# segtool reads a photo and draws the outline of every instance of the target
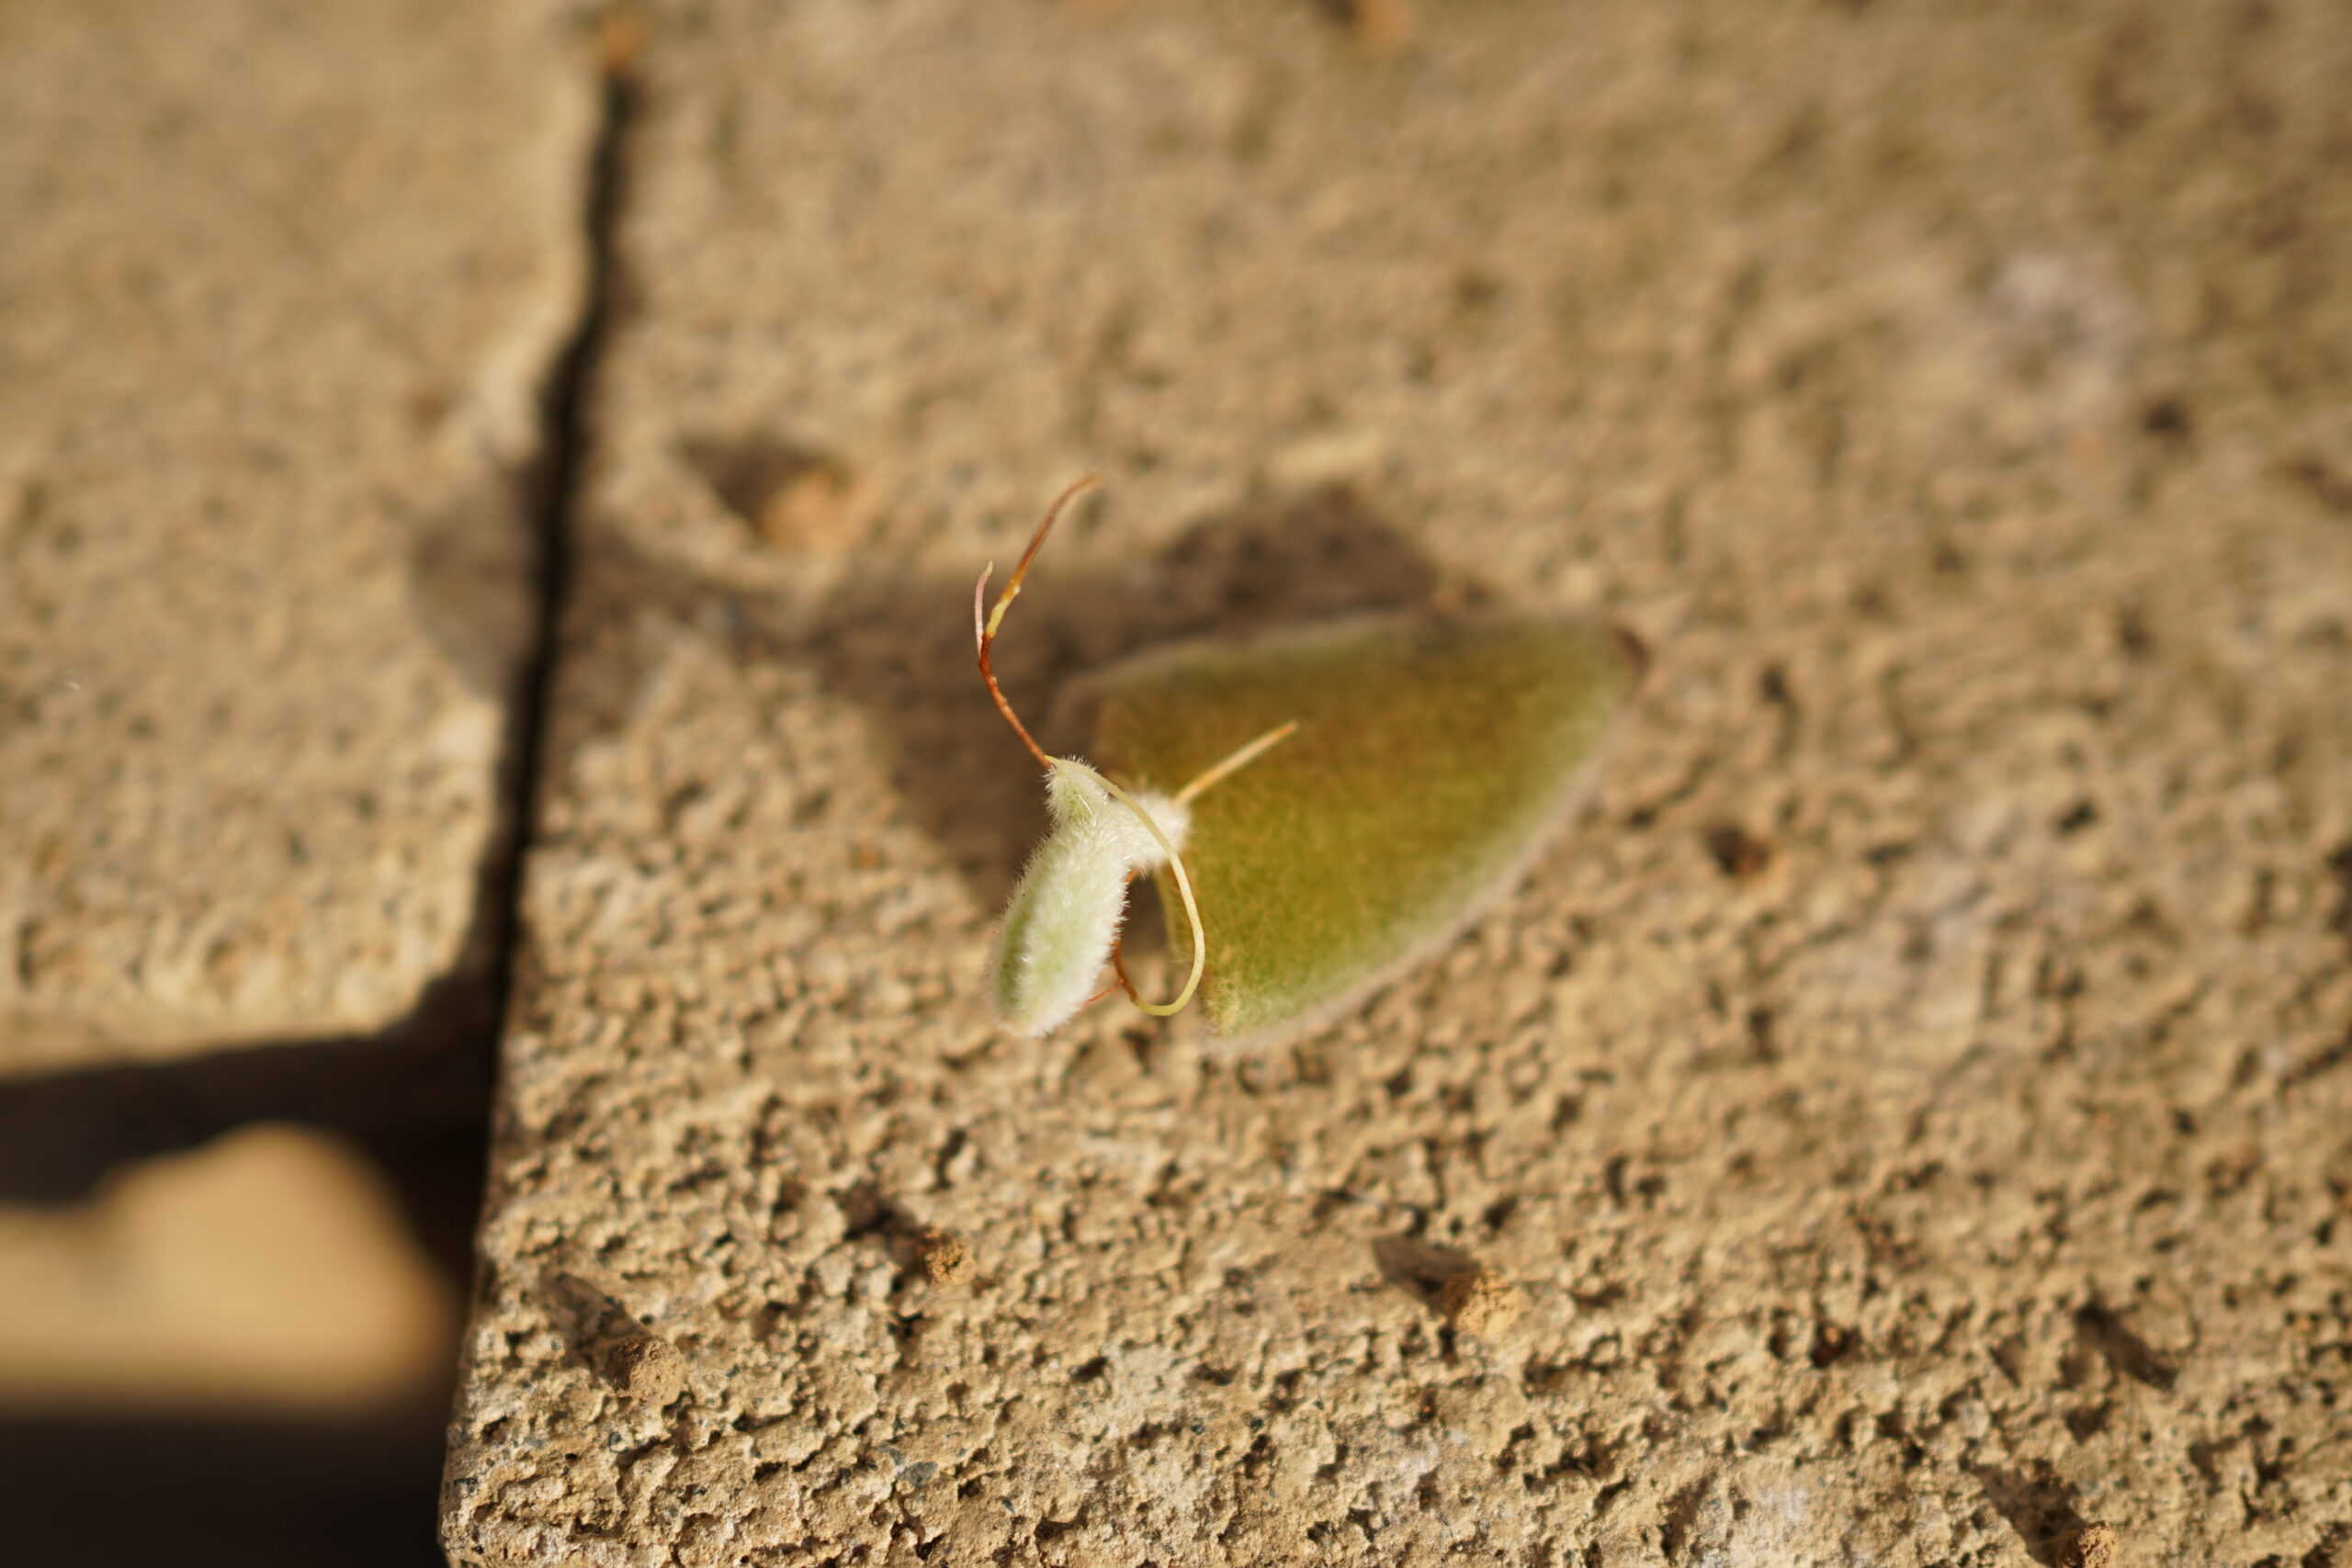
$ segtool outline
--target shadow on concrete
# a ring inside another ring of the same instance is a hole
[[[621,728],[645,673],[631,621],[648,611],[715,634],[741,664],[789,660],[812,668],[827,689],[860,705],[887,747],[893,787],[920,827],[940,844],[984,905],[1006,896],[1043,815],[1036,774],[989,702],[973,661],[970,578],[912,577],[878,569],[852,576],[810,610],[779,606],[772,597],[649,558],[609,533],[582,545],[576,576],[581,636],[596,643],[594,688],[567,689],[551,761],[560,777],[580,748]],[[1071,679],[1148,647],[1193,636],[1234,636],[1368,611],[1476,605],[1486,596],[1477,585],[1442,581],[1431,561],[1382,521],[1350,488],[1333,486],[1203,519],[1153,556],[1108,567],[1073,536],[1040,560],[998,643],[996,668],[1005,693],[1049,750],[1083,751],[1084,724],[1057,699]],[[1083,506],[1063,526],[1081,536],[1088,521]]]
[[[1463,1250],[1424,1242],[1402,1235],[1375,1240],[1372,1247],[1374,1264],[1386,1282],[1416,1299],[1433,1313],[1442,1313],[1446,1284],[1460,1276],[1481,1271],[1476,1259]]]
[[[401,1192],[422,1240],[456,1278],[465,1278],[474,1203],[478,1202],[490,1098],[497,997],[486,974],[435,982],[411,1018],[377,1035],[228,1050],[180,1060],[128,1063],[0,1083],[0,1202],[69,1204],[87,1199],[107,1173],[122,1165],[197,1147],[250,1122],[284,1120],[341,1134],[372,1156]]]
[[[2080,1568],[2075,1548],[2089,1527],[2078,1510],[2073,1490],[2044,1463],[2031,1473],[1987,1466],[1975,1466],[1973,1471],[1995,1508],[2012,1525],[2031,1559],[2047,1568]]]
[[[100,1411],[0,1415],[0,1499],[9,1500],[11,1560],[113,1568],[168,1562],[189,1568],[297,1562],[320,1568],[427,1568],[443,1561],[435,1540],[435,1508],[454,1366],[428,1387],[390,1406],[343,1416],[153,1415]],[[372,1040],[289,1044],[164,1064],[119,1066],[0,1085],[0,1200],[60,1205],[85,1199],[117,1166],[200,1145],[256,1121],[288,1121],[341,1134],[365,1152],[398,1197],[407,1225],[460,1301],[469,1292],[472,1233],[482,1190],[492,1067],[488,992],[474,985],[457,1010],[471,1019],[414,1033],[418,1021]]]
[[[0,1416],[0,1501],[9,1501],[11,1560],[115,1568],[300,1563],[320,1568],[430,1568],[444,1562],[434,1537],[445,1430],[455,1366],[398,1403],[346,1415],[151,1414],[96,1410]],[[460,1302],[467,1298],[485,1164],[497,997],[487,974],[436,984],[413,1018],[378,1036],[238,1050],[176,1062],[119,1066],[0,1084],[0,1201],[61,1206],[86,1200],[118,1167],[201,1145],[255,1122],[284,1121],[341,1135],[364,1152],[397,1197],[407,1226]]]
[[[234,1568],[298,1563],[307,1568],[437,1568],[445,1562],[434,1535],[447,1390],[394,1410],[350,1420],[62,1416],[0,1421],[0,1496],[8,1499],[10,1561],[96,1568]]]

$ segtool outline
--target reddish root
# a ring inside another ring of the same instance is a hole
[[[984,614],[982,608],[993,563],[984,570],[975,586],[974,620],[978,667],[992,700],[1017,737],[1041,765],[1049,769],[1053,762],[1026,728],[1001,691],[992,669],[992,648],[1007,608],[1021,592],[1023,580],[1056,522],[1070,502],[1098,482],[1096,476],[1087,475],[1065,490],[1050,504],[1008,581],[992,606]]]

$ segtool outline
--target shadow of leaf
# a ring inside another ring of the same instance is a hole
[[[583,541],[576,571],[566,674],[550,743],[560,778],[582,745],[621,728],[645,671],[636,618],[650,613],[713,633],[740,662],[805,661],[825,687],[865,709],[886,746],[891,783],[917,824],[938,843],[983,904],[1006,896],[1043,817],[1039,781],[987,698],[975,667],[970,622],[972,579],[913,576],[878,565],[856,568],[812,609],[779,606],[773,596],[650,558],[607,531]],[[1154,555],[1124,566],[1086,560],[1074,549],[1033,573],[997,650],[996,669],[1005,693],[1050,750],[1080,751],[1086,738],[1056,699],[1072,678],[1153,645],[1199,635],[1235,636],[1368,611],[1422,608],[1447,591],[1430,562],[1342,486],[1205,518]],[[1476,585],[1452,585],[1453,603],[1473,604],[1486,596]]]

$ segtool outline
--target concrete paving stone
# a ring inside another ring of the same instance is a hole
[[[538,387],[580,314],[586,243],[578,214],[595,115],[592,62],[567,14],[537,0],[474,6],[394,0],[293,9],[250,1],[22,0],[0,22],[0,1074],[51,1071],[253,1042],[373,1032],[413,1011],[429,986],[488,956],[469,942],[480,870],[500,828],[499,777],[519,660],[534,634],[533,529],[522,478],[539,449]]]
[[[618,283],[523,913],[528,929],[445,1498],[444,1540],[458,1563],[1723,1564],[2317,1563],[2352,1549],[2352,269],[2342,266],[2352,38],[2322,2],[2192,7],[1385,6],[1374,39],[1312,4],[710,3],[649,8],[621,215]],[[1446,952],[1319,1032],[1250,1056],[1107,1002],[1040,1043],[994,1031],[983,998],[989,924],[1042,817],[1034,771],[989,710],[969,663],[970,581],[1017,549],[1047,494],[1089,467],[1107,487],[1042,561],[1000,645],[1014,699],[1042,716],[1071,676],[1166,637],[1433,598],[1603,612],[1638,631],[1657,660],[1591,804],[1505,900]]]

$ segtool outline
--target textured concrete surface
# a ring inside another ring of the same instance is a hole
[[[2352,1548],[2352,385],[2350,36],[2326,6],[1374,7],[1368,36],[1311,5],[711,4],[650,14],[594,458],[525,909],[528,927],[443,1527],[459,1563],[1715,1564],[2336,1563]],[[1046,558],[1001,647],[1009,686],[1035,712],[1084,668],[1160,637],[1430,597],[1608,612],[1657,656],[1592,805],[1510,898],[1448,953],[1294,1046],[1238,1059],[1111,1005],[1039,1044],[994,1033],[981,1000],[988,923],[1039,816],[1034,777],[970,674],[967,594],[981,558],[1008,558],[1052,488],[1099,465],[1109,493]]]
[[[578,315],[585,246],[577,209],[594,112],[584,50],[551,6],[385,3],[292,9],[242,0],[156,6],[23,0],[0,25],[0,1073],[60,1069],[261,1041],[374,1032],[411,1013],[435,980],[468,975],[479,871],[501,825],[498,776],[517,660],[533,634],[532,527],[521,482],[539,442],[538,384]]]

